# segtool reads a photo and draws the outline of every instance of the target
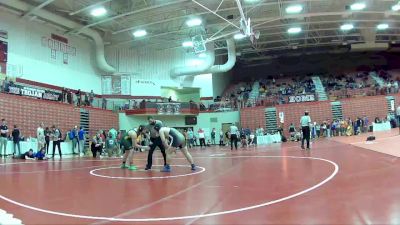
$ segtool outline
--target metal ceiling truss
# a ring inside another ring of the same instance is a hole
[[[396,40],[400,37],[400,27],[399,12],[390,11],[390,6],[398,2],[393,0],[368,0],[369,7],[364,11],[353,12],[344,8],[355,1],[352,0],[296,0],[295,2],[304,6],[302,13],[296,14],[289,14],[285,13],[285,7],[295,1],[290,0],[277,0],[271,1],[261,0],[257,3],[249,4],[241,0],[185,0],[153,1],[120,0],[116,1],[108,0],[65,0],[61,1],[49,0],[43,0],[40,4],[23,13],[23,18],[35,17],[35,11],[44,7],[76,21],[80,21],[82,25],[71,32],[79,35],[85,28],[93,28],[103,31],[107,31],[112,34],[111,39],[113,45],[122,45],[127,44],[135,47],[176,48],[181,46],[181,42],[185,39],[189,39],[193,32],[198,33],[196,28],[187,28],[184,23],[187,19],[196,16],[201,17],[205,22],[201,28],[208,41],[214,41],[217,49],[221,49],[224,44],[223,39],[239,32],[240,26],[240,19],[246,19],[250,17],[254,29],[261,31],[261,35],[256,48],[248,48],[255,53],[267,51],[275,51],[281,49],[289,49],[295,46],[303,48],[308,47],[320,46],[339,44],[346,41],[348,37],[357,37],[361,41],[366,39],[375,41]],[[108,16],[97,20],[88,15],[88,11],[96,7],[107,4]],[[287,34],[287,28],[293,24],[301,26],[304,31],[300,34],[291,36]],[[380,32],[374,32],[374,26],[383,21],[390,23],[390,31]],[[138,29],[146,29],[149,35],[141,39],[134,39],[130,32]],[[346,22],[352,22],[356,26],[353,31],[346,33],[339,30],[339,26]],[[247,42],[237,42],[238,50],[251,46],[248,40]]]

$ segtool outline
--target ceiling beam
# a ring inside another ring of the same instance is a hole
[[[313,39],[313,37],[305,37],[303,38],[299,38],[283,39],[270,41],[258,42],[258,44],[270,44],[284,42],[291,41],[295,41],[306,40]],[[321,39],[334,38],[338,37],[335,35],[329,35],[327,36],[322,36],[318,37]],[[361,34],[357,33],[358,34],[350,34],[345,37],[361,37]],[[235,45],[238,47],[248,46],[248,44],[243,44],[241,45]]]
[[[134,27],[129,27],[119,30],[113,32],[113,34],[117,34],[128,31],[149,26],[154,25],[171,22],[172,21],[176,20],[185,19],[189,17],[190,16],[200,16],[210,14],[212,13],[208,12],[195,13],[195,14],[180,16],[175,17],[164,20],[159,20],[152,22],[140,25],[132,26]],[[229,8],[219,9],[218,12],[223,12],[235,10],[238,8],[236,7],[231,7]],[[257,6],[267,6],[274,5],[277,3],[273,2],[268,2],[270,3],[257,4]],[[322,0],[307,0],[310,1],[324,1]]]
[[[96,6],[98,6],[111,1],[113,0],[103,0],[103,1],[93,4],[89,5],[85,7],[70,13],[68,14],[71,16],[72,16],[81,12],[86,11],[86,10]]]
[[[87,28],[100,24],[110,21],[120,18],[132,15],[139,13],[148,11],[153,10],[159,8],[166,7],[172,5],[188,2],[190,0],[179,0],[175,1],[170,1],[166,3],[157,5],[155,5],[137,10],[124,13],[114,16],[101,20],[98,21],[84,26],[78,30],[77,31],[78,35],[83,29]]]
[[[347,11],[343,11],[339,12],[328,12],[316,13],[312,13],[293,15],[288,15],[283,17],[279,17],[257,18],[253,19],[253,23],[261,22],[253,26],[253,28],[262,26],[263,25],[274,22],[279,21],[283,19],[298,18],[304,17],[305,18],[315,17],[334,16],[341,16],[349,14]],[[156,21],[151,23],[145,24],[123,29],[118,31],[113,32],[113,34],[117,34],[123,32],[140,28],[152,25],[156,25],[161,23],[173,21],[174,20],[188,17],[188,15],[184,15],[186,16],[181,16],[168,19],[160,21]],[[367,11],[361,13],[370,14],[385,14],[385,12],[379,11]],[[223,25],[226,23],[215,23],[217,24],[207,25],[207,27],[209,27]],[[399,16],[400,14],[400,13],[393,14],[393,13],[390,15],[395,16]],[[320,23],[318,22],[308,22],[314,24]],[[182,29],[178,29],[180,30],[176,30],[176,32],[183,31]],[[229,8],[232,9],[237,9],[237,7],[232,7],[234,8]],[[171,34],[171,30],[166,33]],[[227,35],[221,35],[222,38],[226,36]],[[391,20],[392,22],[396,22],[395,20]],[[232,30],[227,33],[232,33]],[[215,38],[211,39],[215,41]],[[224,10],[226,9],[222,9],[220,10]],[[202,14],[206,14],[204,13],[200,13]],[[352,21],[356,21],[358,20],[354,20]],[[201,15],[197,14],[195,15]]]
[[[338,43],[330,42],[321,42],[323,43],[309,44],[305,44],[297,45],[298,48],[307,47],[311,47],[328,46],[338,46]],[[291,46],[281,46],[277,47],[273,47],[269,48],[258,49],[254,52],[263,52],[275,50],[282,50],[291,49]],[[252,53],[250,52],[244,52],[245,54],[248,53]]]
[[[212,13],[208,11],[206,12],[195,13],[190,15],[179,16],[164,20],[165,19],[155,21],[148,23],[140,25],[137,25],[119,30],[113,32],[113,34],[119,34],[119,33],[128,31],[153,25],[156,25],[169,22],[176,20],[185,19],[189,17],[190,16],[200,16],[210,14]],[[260,3],[255,6],[259,7],[264,6],[270,6],[275,5],[278,3],[276,2],[268,2],[266,3]],[[219,9],[218,12],[223,12],[237,10],[237,9],[236,5],[235,7],[231,7],[227,8]],[[297,2],[315,2],[324,1],[326,0],[301,0]],[[244,8],[252,8],[246,13],[249,13],[254,9],[257,7],[251,6],[244,6]],[[291,2],[289,1],[288,1],[283,2],[288,4]]]
[[[240,29],[237,25],[231,22],[227,19],[226,19],[220,15],[208,8],[201,4],[195,0],[193,0],[191,1],[195,3],[204,9],[212,14],[213,14],[219,18],[225,21],[225,22],[238,29]]]
[[[174,34],[182,32],[186,32],[186,31],[191,29],[189,28],[185,28],[187,29],[179,29],[165,32],[146,37],[144,38],[152,38],[167,35]],[[318,21],[308,22],[311,24],[322,24],[339,23],[343,23],[347,21],[349,21],[345,19],[343,20],[322,21]],[[287,24],[280,24],[278,25],[262,27],[259,27],[258,30],[261,31],[269,30],[275,28],[281,28],[287,26]],[[214,37],[207,41],[213,41],[218,40],[227,36],[233,35],[238,32],[236,31],[230,31],[220,36]],[[378,22],[382,20],[351,20],[356,23],[369,22]],[[136,39],[131,39],[129,40],[123,41],[119,43],[115,43],[114,45],[120,45],[129,43],[137,41]],[[273,35],[277,35],[286,33],[286,31],[282,32],[274,33],[269,33],[268,36],[272,34]],[[394,20],[388,20],[388,22],[393,23],[400,23],[400,21]],[[323,31],[323,29],[316,29],[312,30],[312,29],[308,31]],[[329,30],[339,29],[339,27],[335,28],[329,28]],[[303,23],[297,23],[300,25],[306,24],[306,22],[301,22]],[[206,27],[214,26],[217,24],[211,24]],[[264,18],[259,18],[259,20],[262,20],[266,18]],[[261,34],[261,38],[262,37],[266,35]]]
[[[341,37],[361,37],[363,36],[359,33],[347,34],[343,33],[338,35],[324,36],[318,37],[321,38],[327,38],[332,37],[330,38]],[[265,44],[272,43],[285,42],[289,40],[304,40],[304,38],[293,38],[289,39],[284,39],[275,41],[271,41],[259,42],[259,44]],[[335,30],[338,28],[322,29],[321,28],[317,29],[306,30],[303,32],[323,31],[328,31]],[[377,34],[377,36],[399,36],[400,38],[400,33],[398,34]],[[364,29],[370,29],[374,27],[357,27],[354,29],[358,29],[361,31],[360,32]],[[239,47],[243,47],[251,45],[249,44],[245,44],[241,45],[236,45]],[[287,33],[285,32],[279,32],[281,33],[276,33],[270,35],[278,35],[282,33]],[[400,30],[400,27],[394,27],[391,29]],[[170,42],[178,42],[181,40],[174,40]],[[181,45],[177,45],[176,47],[173,48],[181,47]],[[312,39],[314,37],[308,37],[308,39]],[[254,49],[254,51],[258,51],[260,49]],[[156,45],[158,44],[154,44],[152,45]]]
[[[53,2],[54,1],[56,0],[47,0],[45,1],[39,5],[33,8],[29,11],[23,14],[21,18],[23,18],[24,19],[33,14],[38,10]]]

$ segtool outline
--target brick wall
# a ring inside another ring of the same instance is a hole
[[[108,130],[113,127],[118,130],[119,128],[119,123],[118,114],[113,112],[109,110],[105,110],[93,108],[86,108],[89,112],[89,122],[90,132],[89,130],[90,135],[94,135],[98,130]]]
[[[241,109],[240,113],[241,125],[244,128],[249,128],[253,130],[254,130],[259,127],[263,127],[265,130],[265,108],[263,107],[256,107],[252,108],[247,108]]]
[[[51,127],[54,123],[62,130],[63,135],[75,125],[80,125],[80,109],[67,104],[24,97],[0,93],[0,119],[4,118],[8,121],[9,130],[12,130],[14,124],[17,124],[20,129],[22,134],[27,137],[29,136],[36,137],[36,129],[42,121],[46,126]],[[87,108],[90,114],[91,135],[94,130],[103,129],[108,129],[112,127],[118,128],[118,114],[108,110],[95,109],[91,108]]]
[[[312,121],[321,123],[321,122],[332,118],[331,104],[327,101],[322,102],[300,103],[281,105],[276,106],[277,112],[277,124],[280,124],[279,113],[282,112],[284,113],[284,123],[283,128],[287,136],[289,125],[292,123],[297,127],[301,126],[299,122],[302,115],[303,116],[305,111],[309,111]]]
[[[279,113],[284,112],[285,122],[283,127],[286,135],[288,134],[288,128],[290,123],[294,123],[296,127],[299,127],[299,120],[306,110],[310,112],[310,115],[313,121],[320,123],[324,121],[332,118],[331,104],[327,101],[323,102],[301,103],[294,104],[278,105],[276,106],[277,112],[277,124],[280,124]],[[368,97],[353,98],[341,100],[344,119],[349,117],[353,120],[360,116],[367,116],[372,122],[375,117],[386,117],[388,113],[387,108],[387,102],[385,96],[370,96]],[[264,127],[265,122],[264,107],[259,107],[257,108],[241,109],[241,123],[242,127],[246,127],[254,129],[260,126],[260,124]],[[393,95],[396,100],[395,108],[400,105],[400,94]]]
[[[363,116],[367,116],[371,122],[376,117],[386,117],[388,113],[387,108],[387,101],[385,96],[369,96],[371,97],[354,98],[341,100],[344,118],[350,118],[354,120],[358,117]]]

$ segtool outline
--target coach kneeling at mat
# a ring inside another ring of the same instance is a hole
[[[148,155],[147,164],[145,170],[150,170],[152,166],[152,162],[154,150],[157,148],[155,147],[159,147],[162,153],[164,161],[164,167],[166,164],[166,156],[165,149],[158,132],[154,129],[155,124],[156,125],[160,127],[164,126],[163,125],[161,121],[157,120],[155,120],[152,116],[148,117],[149,124],[147,127],[147,129],[150,133],[150,142],[151,140],[150,149]]]

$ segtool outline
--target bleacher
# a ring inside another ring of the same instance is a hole
[[[250,82],[242,82],[232,85],[225,91],[221,100],[213,104],[214,109],[221,109],[219,108],[232,109],[243,108],[260,106],[269,107],[289,103],[289,96],[304,95],[315,95],[315,101],[318,100],[315,86],[312,80],[312,76],[307,76],[299,78],[292,76],[282,77],[284,76],[274,77],[270,77]],[[359,72],[337,75],[328,74],[319,76],[328,97],[328,100],[333,101],[341,99],[380,95],[384,95],[392,93],[397,93],[399,88],[396,82],[400,81],[400,73],[394,72],[379,71],[379,72],[368,71],[364,72]],[[248,101],[249,104],[243,104],[243,94],[246,93],[243,89],[245,87],[253,87],[246,90],[251,94],[251,101]],[[377,82],[371,74],[375,74],[384,81],[382,88]],[[258,96],[254,96],[254,91],[251,90],[255,87],[258,87]]]

